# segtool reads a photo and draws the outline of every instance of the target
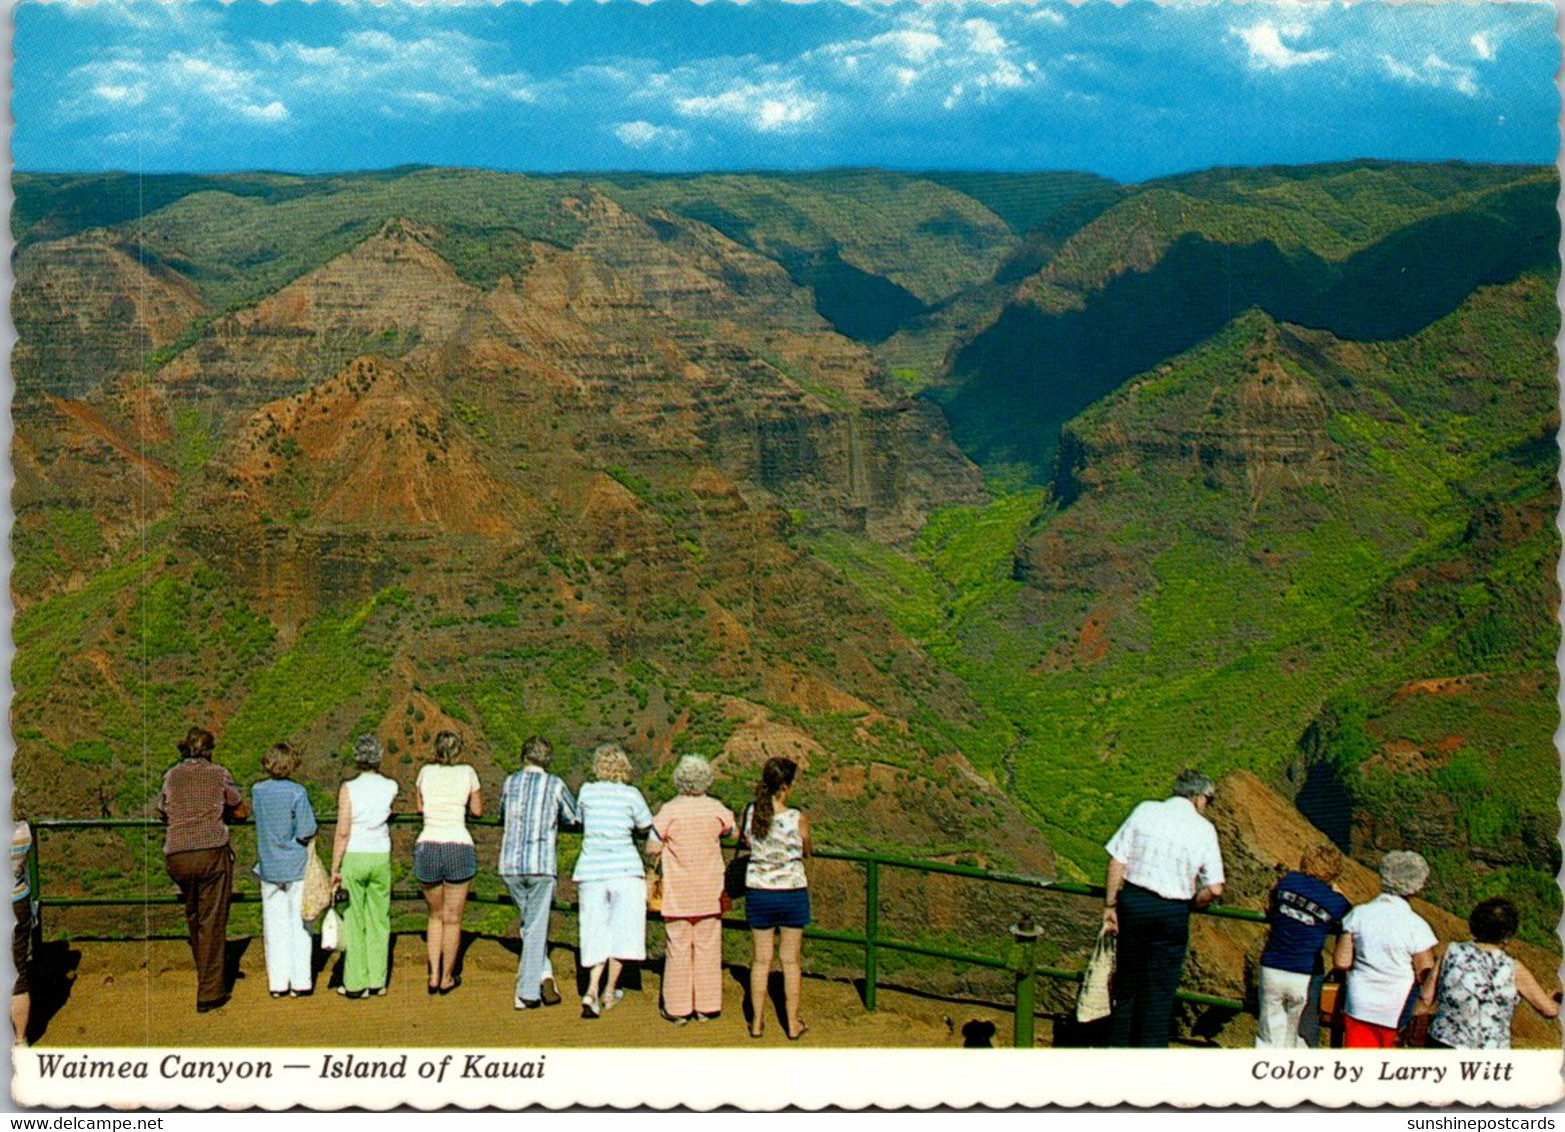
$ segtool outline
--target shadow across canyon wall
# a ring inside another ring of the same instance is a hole
[[[1049,475],[1061,425],[1125,381],[1198,344],[1246,309],[1257,306],[1278,320],[1327,330],[1342,338],[1363,341],[1403,339],[1454,311],[1476,287],[1509,282],[1527,270],[1556,268],[1559,231],[1552,184],[1524,185],[1487,199],[1484,210],[1441,214],[1410,225],[1337,264],[1309,252],[1287,256],[1269,241],[1236,246],[1188,233],[1175,242],[1151,271],[1119,275],[1078,309],[1053,314],[1030,304],[1014,304],[955,357],[947,393],[938,394],[963,451],[980,463],[1011,462],[1027,465],[1040,482]]]

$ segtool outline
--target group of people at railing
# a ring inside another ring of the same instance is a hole
[[[1548,1019],[1559,1016],[1561,995],[1548,995],[1528,968],[1504,950],[1520,926],[1516,905],[1501,896],[1480,902],[1468,920],[1472,939],[1440,945],[1432,929],[1407,901],[1426,884],[1430,868],[1420,853],[1388,851],[1379,862],[1380,895],[1355,908],[1333,884],[1345,863],[1342,851],[1324,842],[1305,851],[1298,870],[1286,872],[1271,889],[1268,908],[1269,933],[1260,964],[1257,1046],[1303,1048],[1317,1045],[1327,940],[1336,934],[1330,967],[1346,975],[1341,1039],[1348,1048],[1387,1048],[1400,1044],[1460,1048],[1509,1048],[1513,1010],[1521,997]],[[1218,834],[1205,812],[1217,792],[1211,778],[1188,769],[1175,780],[1172,798],[1139,804],[1110,841],[1102,930],[1118,937],[1110,1043],[1117,1046],[1162,1047],[1168,1045],[1175,997],[1186,958],[1189,914],[1221,898],[1226,883]]]
[[[545,946],[557,877],[557,836],[562,827],[581,829],[581,848],[571,876],[577,891],[582,1018],[596,1019],[620,1003],[623,964],[645,960],[648,906],[660,911],[666,934],[661,1013],[674,1024],[715,1019],[722,1011],[721,916],[742,896],[753,945],[750,981],[750,1035],[762,1036],[773,956],[783,968],[785,1036],[796,1040],[808,1029],[800,1014],[802,938],[811,916],[804,860],[812,853],[808,818],[787,803],[799,770],[788,758],[769,758],[740,818],[709,793],[714,775],[708,760],[691,754],[680,759],[672,775],[677,794],[654,813],[631,780],[631,760],[617,744],[602,744],[592,753],[592,778],[576,794],[551,770],[552,746],[536,735],[521,745],[521,768],[506,779],[500,798],[502,840],[496,868],[518,908],[522,946],[512,1005],[524,1011],[561,1002]],[[272,998],[312,994],[315,945],[303,900],[318,825],[305,787],[294,780],[301,758],[291,746],[279,742],[262,759],[267,778],[253,785],[248,806],[230,772],[213,758],[214,736],[198,726],[179,745],[181,760],[166,773],[156,808],[166,824],[166,869],[181,891],[198,982],[196,1008],[202,1014],[226,1005],[224,947],[235,860],[227,826],[254,813],[267,980]],[[366,733],[352,747],[355,775],[341,784],[329,877],[341,923],[342,972],[338,993],[351,1000],[387,993],[392,880],[390,823],[399,785],[381,771],[383,744]],[[446,996],[462,985],[458,969],[464,907],[479,861],[466,819],[483,816],[482,790],[475,768],[459,761],[464,742],[456,732],[440,731],[414,785],[422,826],[414,847],[413,870],[427,905],[427,993]],[[721,839],[736,835],[746,856],[726,864]],[[634,838],[647,833],[646,861]]]
[[[744,897],[752,942],[749,1034],[762,1037],[772,962],[781,957],[786,1037],[797,1039],[807,1028],[800,1014],[802,937],[811,917],[804,861],[813,852],[808,818],[788,803],[799,769],[790,759],[770,758],[739,818],[710,793],[713,771],[704,757],[685,755],[672,772],[676,794],[654,814],[631,779],[631,762],[619,745],[603,744],[592,753],[591,779],[576,794],[550,769],[553,748],[536,735],[522,744],[520,769],[505,779],[500,802],[502,839],[496,870],[517,905],[522,945],[512,1005],[521,1011],[561,1002],[547,953],[549,917],[557,881],[557,835],[563,827],[581,830],[581,848],[571,876],[577,888],[582,1018],[595,1019],[620,1004],[623,964],[645,960],[648,907],[660,909],[666,936],[661,1010],[670,1022],[709,1021],[722,1012],[722,918],[735,895]],[[1334,884],[1345,864],[1341,850],[1321,842],[1274,884],[1267,907],[1270,930],[1260,961],[1257,1046],[1315,1047],[1326,968],[1346,975],[1341,1038],[1350,1049],[1412,1044],[1461,1048],[1506,1048],[1518,998],[1549,1019],[1559,1016],[1561,994],[1549,995],[1526,965],[1505,953],[1519,926],[1518,908],[1503,896],[1480,901],[1469,918],[1470,940],[1443,943],[1407,900],[1426,884],[1430,866],[1416,851],[1388,851],[1379,862],[1380,895],[1355,908]],[[215,761],[212,733],[191,727],[158,795],[167,871],[181,891],[198,982],[196,1010],[203,1013],[226,1005],[224,955],[234,864],[227,823],[254,814],[268,987],[274,999],[311,994],[315,948],[303,902],[317,824],[306,789],[294,779],[300,755],[285,742],[269,750],[247,804],[228,770]],[[1217,830],[1205,814],[1217,791],[1209,777],[1189,769],[1177,777],[1171,798],[1139,804],[1109,841],[1103,931],[1117,940],[1109,1031],[1112,1046],[1166,1047],[1188,946],[1189,915],[1222,897],[1226,880]],[[341,910],[342,996],[352,999],[384,995],[388,981],[392,881],[390,823],[399,785],[381,772],[383,746],[374,735],[360,735],[351,754],[357,773],[340,787],[329,882]],[[478,775],[461,757],[462,738],[444,730],[414,782],[421,825],[412,865],[427,904],[428,994],[449,995],[462,984],[457,971],[464,906],[479,863],[467,820],[484,812]],[[11,1013],[19,1040],[26,1032],[32,891],[26,866],[32,838],[24,821],[13,840],[16,970]],[[721,841],[732,834],[746,855],[726,864]],[[646,831],[649,868],[634,840]]]

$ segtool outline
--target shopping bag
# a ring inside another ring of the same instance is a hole
[[[341,932],[340,919],[334,907],[328,910],[322,918],[320,937],[322,950],[335,951],[341,948]]]
[[[1112,1008],[1112,982],[1115,964],[1117,936],[1104,929],[1100,931],[1091,957],[1084,972],[1076,1008],[1077,1021],[1083,1023],[1093,1022],[1108,1016]]]
[[[332,904],[332,890],[329,875],[321,861],[312,841],[306,845],[307,857],[301,908],[302,919],[307,923],[315,921]]]

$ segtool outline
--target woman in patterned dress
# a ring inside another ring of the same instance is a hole
[[[1544,1018],[1556,1018],[1560,1012],[1560,995],[1548,996],[1529,969],[1504,951],[1519,926],[1518,910],[1510,900],[1497,897],[1478,903],[1468,920],[1473,941],[1450,943],[1437,963],[1436,977],[1428,982],[1421,997],[1423,1011],[1433,1007],[1435,1014],[1429,1028],[1428,1045],[1433,1048],[1483,1049],[1510,1049],[1512,1017],[1518,997],[1526,999]]]

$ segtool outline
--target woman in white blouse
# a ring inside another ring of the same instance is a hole
[[[419,810],[425,821],[415,846],[415,874],[422,887],[429,910],[426,938],[429,970],[428,994],[448,994],[462,983],[454,971],[460,945],[462,919],[470,882],[478,867],[472,838],[466,827],[466,815],[482,816],[480,783],[471,765],[454,763],[463,746],[460,735],[445,730],[436,736],[434,747],[436,762],[423,766],[416,780]]]
[[[586,783],[577,794],[583,829],[582,848],[571,878],[578,886],[580,965],[589,968],[586,992],[582,999],[582,1018],[593,1019],[616,1006],[623,993],[617,987],[623,962],[645,960],[646,896],[645,866],[632,838],[633,829],[648,830],[654,819],[641,792],[629,784],[631,765],[625,752],[616,744],[602,744],[593,753],[594,782]],[[600,997],[599,988],[606,968],[607,978]]]
[[[1381,895],[1352,909],[1345,918],[1334,956],[1335,967],[1347,972],[1344,1041],[1345,1048],[1391,1048],[1395,1045],[1411,991],[1416,987],[1422,992],[1426,980],[1433,974],[1436,937],[1427,922],[1413,910],[1407,898],[1422,889],[1430,873],[1426,860],[1416,852],[1397,850],[1386,853],[1379,864]]]

